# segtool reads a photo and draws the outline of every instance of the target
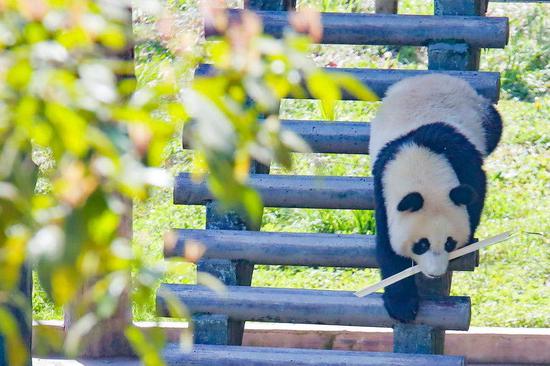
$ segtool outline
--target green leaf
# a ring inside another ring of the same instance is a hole
[[[162,347],[157,347],[159,342],[157,333],[153,339],[153,341],[145,335],[145,330],[134,326],[130,326],[126,329],[125,334],[135,352],[139,355],[145,366],[164,366],[165,363],[161,356],[159,351]],[[162,339],[162,344],[164,344],[164,340]]]
[[[88,121],[72,109],[57,103],[47,103],[45,109],[45,114],[51,123],[56,127],[58,135],[65,145],[65,148],[76,156],[79,157],[83,156],[88,150],[88,146],[86,136]]]
[[[338,85],[329,74],[321,70],[317,70],[307,76],[306,81],[308,89],[313,97],[320,100],[324,117],[331,120],[334,120],[334,111],[336,103],[341,99],[341,93]]]
[[[7,81],[8,85],[15,89],[22,89],[26,87],[32,76],[32,68],[29,61],[23,61],[21,60],[12,65],[7,73]]]
[[[340,87],[356,97],[358,100],[365,101],[378,101],[379,97],[372,91],[367,87],[366,87],[357,79],[351,75],[344,73],[332,73],[331,76]]]
[[[258,192],[251,188],[245,187],[241,197],[242,197],[242,202],[247,214],[248,219],[254,227],[258,227],[260,225],[264,207],[261,197]]]

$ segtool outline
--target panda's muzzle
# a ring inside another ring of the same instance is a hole
[[[436,278],[444,275],[447,271],[449,260],[449,256],[447,252],[436,252],[432,250],[428,250],[423,254],[417,257],[416,260],[421,270],[424,275],[430,278]]]

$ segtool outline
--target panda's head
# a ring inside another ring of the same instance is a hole
[[[415,146],[401,151],[393,162],[389,163],[383,179],[385,184],[384,192],[388,221],[389,237],[392,248],[399,255],[413,259],[419,265],[422,272],[429,277],[442,276],[447,270],[450,252],[467,244],[471,237],[471,232],[467,205],[476,200],[476,192],[469,186],[460,184],[450,164],[438,154],[431,153],[426,149]]]
[[[449,253],[467,244],[470,234],[468,215],[465,208],[475,197],[474,191],[468,185],[458,185],[448,191],[447,202],[435,202],[424,196],[419,192],[411,192],[405,195],[399,202],[396,208],[397,212],[394,224],[401,226],[392,239],[400,250],[400,254],[411,258],[417,263],[424,274],[429,277],[435,277],[443,275],[447,270],[449,259]]]

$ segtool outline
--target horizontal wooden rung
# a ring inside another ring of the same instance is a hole
[[[509,33],[508,19],[503,17],[467,16],[441,16],[417,15],[370,14],[362,13],[321,13],[321,20],[323,27],[323,36],[319,43],[326,44],[426,46],[435,42],[449,41],[466,43],[474,47],[485,48],[502,48],[507,44]],[[285,29],[288,28],[288,12],[280,11],[256,11],[262,20],[265,32],[277,38],[281,38]],[[230,19],[237,20],[241,16],[242,10],[230,10]],[[215,28],[208,23],[204,29],[207,36],[216,34]]]
[[[170,344],[165,350],[163,356],[168,366],[184,365],[201,366],[230,366],[243,365],[266,366],[282,365],[303,366],[422,366],[428,365],[449,366],[465,366],[465,359],[460,356],[427,355],[423,354],[405,354],[382,352],[366,352],[287,348],[259,347],[214,345],[195,344],[191,352],[184,351],[176,344]]]
[[[223,295],[204,286],[194,285],[162,284],[157,295],[157,309],[160,316],[169,316],[168,307],[165,300],[166,296],[174,296],[181,301],[191,314],[224,314],[236,321],[253,321],[358,326],[391,327],[399,322],[389,316],[384,307],[381,294],[377,293],[361,298],[355,296],[352,292],[272,288],[240,286],[226,286]],[[421,300],[415,324],[423,324],[442,329],[459,330],[467,330],[470,322],[470,299],[466,297],[440,297]]]
[[[171,235],[167,236],[164,251],[165,257],[182,257],[199,243],[205,250],[202,259],[217,259],[244,260],[254,264],[283,265],[318,266],[369,268],[377,268],[375,237],[371,235],[349,234],[303,233],[266,232],[227,230],[209,230],[179,229],[174,232],[175,236]],[[451,262],[450,270],[474,270],[477,263],[477,252]]]
[[[248,184],[259,192],[266,207],[307,208],[342,209],[374,209],[374,202],[373,181],[371,177],[338,177],[277,175],[254,174],[249,177]],[[181,173],[176,178],[174,188],[174,204],[202,205],[214,199],[205,181],[197,183],[192,180],[189,173]]]
[[[388,88],[395,83],[405,78],[433,73],[441,73],[461,78],[468,82],[478,93],[494,103],[498,101],[499,97],[500,81],[500,74],[496,72],[463,71],[423,70],[368,69],[365,68],[323,68],[329,72],[345,72],[351,74],[372,90],[381,98],[384,96]],[[209,75],[216,71],[210,64],[201,64],[196,71],[196,75],[200,76]],[[343,100],[355,100],[355,97],[343,92]],[[305,96],[311,99],[311,94]]]
[[[288,129],[301,136],[308,144],[312,151],[318,153],[357,154],[368,154],[368,150],[370,134],[370,124],[363,122],[318,121],[300,120],[281,120],[282,127]],[[183,134],[183,148],[191,148],[191,144],[188,140],[193,124],[188,124]]]

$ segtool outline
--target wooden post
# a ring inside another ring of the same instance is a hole
[[[244,322],[236,321],[222,314],[193,316],[194,328],[194,342],[200,344],[241,345],[244,329]],[[197,266],[197,271],[206,272],[216,277],[228,286],[250,286],[254,265],[245,261],[223,260],[201,260]],[[213,201],[206,204],[206,229],[223,230],[259,230],[260,227],[250,227],[243,219],[233,212],[221,212],[217,202]],[[282,11],[294,8],[296,4],[296,0],[247,0],[245,8],[257,10],[278,10]],[[254,162],[250,172],[254,174],[269,174],[269,167]]]
[[[434,70],[477,70],[479,67],[479,49],[464,43],[445,43],[442,42],[429,45],[429,69]],[[487,0],[464,0],[460,1],[452,0],[435,0],[435,15],[456,15],[475,16],[484,15],[487,7]]]
[[[118,304],[113,316],[109,319],[103,320],[87,335],[84,341],[85,347],[79,354],[85,357],[118,357],[133,356],[134,352],[124,333],[126,329],[132,322],[132,311],[129,294],[131,289],[126,288],[118,300]],[[118,235],[127,239],[130,246],[133,234],[133,202],[129,199],[124,199],[124,210],[118,230]],[[132,9],[130,5],[127,9],[126,24],[128,28],[126,34],[130,37],[126,48],[108,56],[124,61],[133,62],[134,58],[134,46],[132,37]],[[79,319],[77,298],[74,304],[67,307],[64,314],[64,327],[66,331]],[[133,71],[129,74],[117,75],[117,81],[119,82],[124,79],[135,78]]]
[[[427,326],[418,326],[407,324],[399,324],[394,329],[394,351],[404,353],[417,353],[444,354],[444,348],[445,330],[437,329]],[[470,47],[467,43],[436,43],[428,46],[429,60],[429,70],[477,70],[479,66],[479,49]],[[484,15],[486,8],[487,0],[435,0],[435,15],[462,15],[469,16]],[[449,295],[452,277],[452,272],[449,272],[440,279],[429,279],[419,273],[416,278],[417,285],[421,296]]]
[[[397,14],[398,8],[398,0],[376,0],[375,3],[375,13],[378,14]]]
[[[27,356],[26,365],[31,366],[32,362],[31,354],[32,342],[31,344],[32,324],[32,272],[28,266],[24,265],[20,274],[19,291],[26,297],[27,301],[24,309],[17,307],[9,307],[9,309],[15,317],[16,319],[21,338],[27,349]],[[0,334],[0,366],[10,366],[9,362],[8,347],[3,336]]]
[[[20,334],[21,340],[25,346],[27,353],[27,357],[25,361],[26,365],[31,366],[32,362],[31,354],[32,344],[32,269],[29,262],[25,262],[21,268],[18,286],[18,290],[25,300],[24,307],[8,305],[6,310],[10,312],[14,317]],[[31,184],[35,185],[38,178],[38,168],[32,160],[30,154],[25,154],[17,164],[21,164],[20,168],[29,173],[28,177],[33,180]],[[5,338],[0,334],[0,366],[10,366],[9,359],[9,354],[10,350]],[[24,149],[29,152],[31,150],[30,141]]]
[[[282,11],[294,9],[296,6],[296,0],[248,0],[245,7],[250,9],[257,10],[263,10]]]
[[[84,346],[79,353],[80,356],[93,358],[100,357],[126,357],[135,355],[135,354],[124,333],[126,328],[132,323],[132,313],[131,304],[129,298],[129,288],[126,288],[119,298],[117,307],[113,315],[109,319],[103,320],[93,328],[91,332],[87,334],[84,340]],[[118,231],[118,235],[125,238],[131,243],[132,233],[132,200],[125,200],[125,212],[122,218]],[[66,333],[74,323],[79,319],[78,304],[78,298],[75,303],[65,309],[64,318],[64,326]]]
[[[219,314],[212,315],[197,315],[193,316],[194,328],[194,342],[200,344],[237,345],[241,345],[244,328],[244,322],[234,321],[225,315]],[[254,265],[246,261],[224,260],[209,259],[200,261],[197,266],[197,271],[209,273],[217,278],[227,286],[250,286],[251,282]],[[259,230],[261,227],[253,227],[247,224],[243,219],[233,212],[222,212],[217,202],[213,201],[206,204],[206,229],[219,230]],[[270,168],[255,162],[252,166],[251,173],[256,174],[268,174]]]

